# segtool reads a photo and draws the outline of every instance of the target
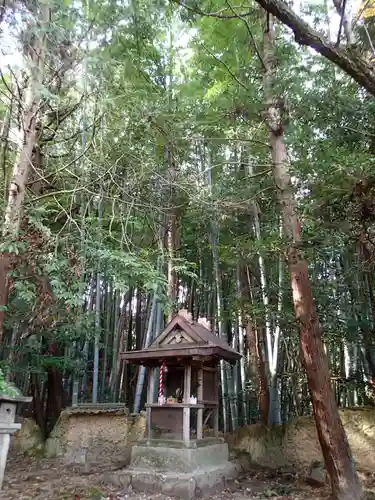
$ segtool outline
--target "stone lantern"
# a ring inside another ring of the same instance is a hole
[[[0,369],[0,490],[2,488],[8,453],[10,441],[10,436],[22,427],[20,423],[15,423],[16,412],[18,405],[29,402],[33,399],[30,397],[24,397],[21,393],[13,384],[6,382],[2,372]]]

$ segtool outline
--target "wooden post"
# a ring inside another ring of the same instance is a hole
[[[214,436],[218,438],[219,432],[219,409],[218,392],[216,392],[215,396],[215,400],[217,403],[217,405],[214,411],[214,423],[213,421],[214,427]],[[216,367],[215,376],[215,385],[216,391],[218,391],[219,385],[218,367]]]
[[[154,391],[155,375],[155,371],[154,367],[149,367],[148,370],[148,382],[147,397],[147,401],[148,405],[153,403]],[[148,439],[151,439],[151,414],[152,408],[147,406],[146,410],[147,432]]]
[[[203,369],[201,366],[198,370],[197,383],[198,383],[197,392],[197,401],[200,405],[201,404],[203,400]],[[202,439],[203,423],[203,408],[199,408],[197,411],[197,440]]]
[[[184,404],[190,404],[191,382],[191,365],[186,365],[184,373]],[[183,407],[183,439],[186,444],[190,441],[190,407]]]

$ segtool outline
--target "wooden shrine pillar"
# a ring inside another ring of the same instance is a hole
[[[217,437],[219,436],[219,403],[218,399],[219,395],[217,394],[216,398],[217,402],[216,409],[215,407],[214,414],[214,423],[213,421],[214,429],[214,436]],[[215,387],[218,388],[220,387],[220,381],[219,377],[218,366],[216,367],[215,376]],[[223,401],[223,404],[225,404],[225,401]]]
[[[198,383],[197,392],[197,401],[200,405],[201,404],[203,400],[203,368],[201,365],[198,370],[197,377],[197,385]],[[199,408],[197,411],[197,440],[202,439],[203,431],[203,408]]]
[[[148,378],[147,399],[147,403],[152,405],[153,401],[154,394],[155,376],[155,371],[154,367],[148,367]],[[151,407],[147,406],[146,409],[146,414],[147,432],[147,436],[150,441],[151,437]]]
[[[184,393],[183,400],[184,404],[183,413],[183,439],[186,444],[190,441],[190,410],[189,403],[190,405],[191,385],[191,365],[189,364],[185,366],[184,377]]]

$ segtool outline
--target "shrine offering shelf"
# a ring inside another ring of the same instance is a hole
[[[176,403],[166,403],[162,405],[161,405],[157,403],[146,403],[145,406],[147,408],[192,408],[203,409],[205,405],[201,404],[196,404]]]

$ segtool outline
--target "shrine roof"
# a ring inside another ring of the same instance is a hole
[[[234,363],[242,356],[237,351],[229,346],[225,340],[213,334],[209,323],[204,317],[195,322],[190,314],[185,310],[181,310],[168,324],[162,333],[153,341],[149,347],[141,350],[133,351],[129,351],[121,353],[121,358],[131,363],[138,364],[151,364],[162,360],[198,358],[205,358],[222,359]]]

